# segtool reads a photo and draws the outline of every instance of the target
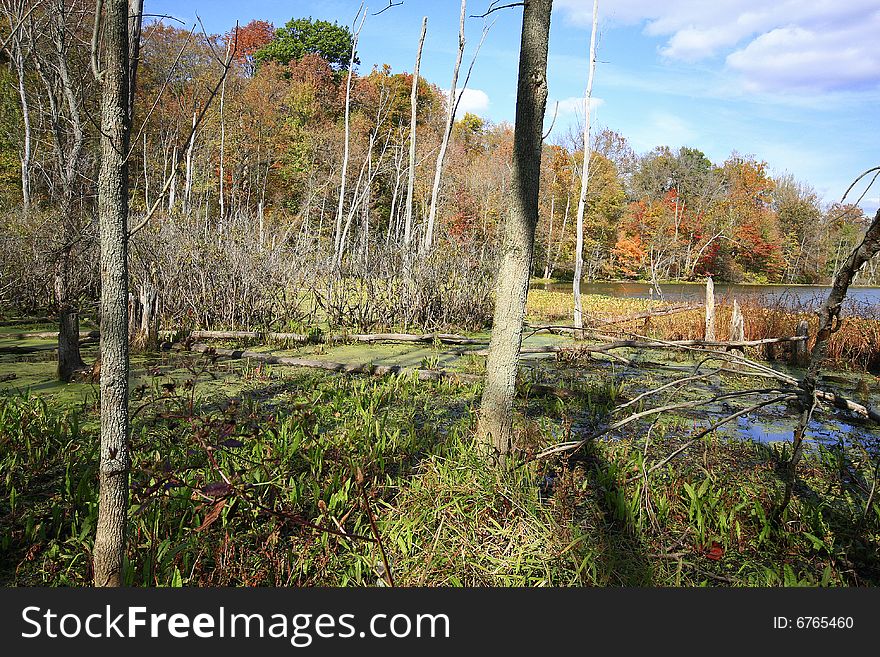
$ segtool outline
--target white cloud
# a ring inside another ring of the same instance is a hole
[[[463,91],[459,88],[456,92],[456,97],[460,99],[456,114],[456,118],[461,118],[464,114],[469,112],[475,114],[480,115],[488,110],[490,102],[489,97],[485,91],[468,88]],[[449,99],[450,93],[449,89],[445,89],[441,92]]]
[[[880,31],[880,3],[876,0],[664,0],[618,0],[612,3],[600,1],[600,19],[604,25],[642,25],[645,35],[665,39],[658,52],[667,60],[695,62],[724,56],[728,70],[740,75],[747,91],[806,91],[819,92],[880,87],[880,59],[876,47],[876,36]],[[591,24],[592,0],[556,0],[556,6],[571,23],[587,27]]]
[[[584,97],[569,97],[558,101],[558,109],[557,113],[559,117],[569,115],[584,116]],[[590,107],[592,113],[599,107],[603,105],[605,101],[601,98],[593,97],[590,101]],[[552,117],[557,101],[551,99],[547,104],[546,114]]]
[[[862,47],[880,30],[880,13],[874,21],[847,33],[837,32],[821,32],[794,26],[775,29],[759,36],[745,47],[728,55],[726,62],[730,69],[743,75],[747,89],[751,91],[770,91],[780,87],[795,91],[834,91],[875,86],[880,80],[880,55],[875,48]]]

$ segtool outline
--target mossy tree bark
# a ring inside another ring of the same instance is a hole
[[[537,221],[543,124],[548,89],[546,75],[552,0],[527,0],[524,4],[514,139],[514,149],[510,206],[502,230],[502,252],[496,286],[496,303],[488,357],[485,385],[481,401],[477,434],[478,439],[503,462],[510,449],[512,440],[512,410]]]

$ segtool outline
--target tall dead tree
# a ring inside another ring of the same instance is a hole
[[[512,187],[508,211],[502,229],[502,248],[496,287],[496,304],[486,368],[486,379],[479,412],[477,438],[504,463],[512,441],[512,410],[537,222],[543,125],[548,91],[546,73],[552,0],[525,0],[524,5],[519,64],[512,175]]]
[[[344,208],[348,166],[350,157],[350,103],[353,72],[356,56],[356,50],[360,32],[367,16],[362,3],[358,10],[353,26],[357,23],[358,18],[362,19],[360,25],[354,31],[346,85],[344,120],[344,134],[343,157],[341,171],[341,176],[336,219],[336,227],[334,241],[334,262],[341,262],[342,256],[342,243]]]
[[[592,25],[589,56],[589,72],[584,104],[585,114],[583,136],[583,160],[581,182],[581,188],[576,219],[576,237],[575,266],[573,280],[573,299],[574,303],[573,314],[574,326],[579,329],[583,327],[583,309],[580,289],[583,275],[583,264],[584,218],[586,209],[588,190],[590,156],[591,100],[596,58],[596,40],[598,21],[598,0],[594,0],[593,7]]]
[[[27,37],[22,34],[23,25],[33,11],[33,5],[29,9],[27,0],[1,0],[0,9],[8,23],[10,32],[4,50],[11,63],[16,75],[16,90],[18,94],[22,119],[22,142],[20,155],[21,171],[22,207],[25,215],[29,214],[31,184],[30,179],[32,164],[32,137],[30,107],[25,81],[28,74],[26,63],[29,58],[32,45]]]
[[[449,141],[452,131],[457,104],[457,81],[465,47],[465,34],[466,0],[461,1],[460,24],[457,56],[449,93],[447,117],[443,137],[438,154],[427,223],[425,234],[421,249],[422,254],[430,251],[433,241],[435,224],[444,164]]]
[[[78,58],[75,49],[84,32],[82,8],[63,0],[52,0],[41,6],[44,24],[38,28],[33,26],[30,33],[34,71],[42,91],[40,103],[49,134],[54,166],[54,179],[50,189],[50,198],[58,218],[58,243],[52,254],[54,300],[58,313],[58,378],[65,382],[73,379],[74,375],[85,367],[79,348],[79,304],[74,282],[77,251],[87,241],[84,237],[85,225],[81,202],[85,195],[84,182],[88,177],[84,148],[87,142],[85,100],[89,94],[85,80],[77,69]]]
[[[128,385],[129,368],[127,267],[128,249],[128,157],[132,111],[130,90],[135,84],[138,46],[128,39],[139,39],[143,0],[97,0],[93,59],[96,73],[102,84],[101,111],[101,162],[98,180],[98,208],[101,249],[101,437],[99,479],[100,488],[98,522],[93,553],[93,573],[95,586],[122,586],[128,504],[128,478],[131,458],[129,444]],[[98,42],[103,31],[103,71],[98,64]],[[128,29],[131,15],[134,29]]]
[[[421,30],[413,76],[411,95],[411,116],[409,140],[409,162],[404,227],[404,245],[407,253],[411,242],[412,224],[412,213],[416,160],[417,105],[420,63],[425,39],[428,19],[424,16]]]

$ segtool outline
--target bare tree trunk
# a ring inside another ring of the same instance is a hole
[[[793,343],[792,350],[791,364],[799,367],[803,367],[807,365],[809,361],[808,339]],[[800,320],[797,326],[796,335],[805,338],[809,338],[809,324],[807,320]]]
[[[130,325],[134,319],[138,328],[133,342],[137,350],[144,352],[151,352],[156,350],[158,346],[158,289],[148,281],[144,281],[140,286],[137,305],[140,312],[140,318],[129,318]],[[131,332],[131,325],[128,332]]]
[[[502,253],[497,280],[494,318],[486,369],[486,379],[480,407],[477,437],[490,452],[495,451],[504,463],[512,441],[512,410],[536,227],[537,223],[543,124],[547,95],[546,69],[552,0],[529,0],[524,6],[519,66],[512,175],[513,187],[508,214],[504,223]]]
[[[363,7],[362,3],[355,18],[355,24],[359,16],[361,19],[360,26],[354,31],[346,87],[344,119],[344,145],[341,177],[336,220],[336,229],[334,243],[334,256],[335,262],[341,262],[343,219],[347,172],[350,152],[350,97],[354,63],[358,38],[366,17],[366,11],[361,18]]]
[[[426,33],[428,19],[424,16],[419,42],[413,77],[413,81],[411,93],[411,115],[409,149],[409,164],[406,203],[404,229],[404,246],[407,253],[411,242],[413,198],[416,162],[417,105],[418,88],[420,64]]]
[[[131,114],[129,89],[136,71],[137,48],[129,45],[129,14],[135,15],[139,24],[143,0],[105,0],[98,3],[97,12],[104,3],[104,64],[101,107],[101,164],[98,182],[98,211],[100,227],[102,284],[101,297],[101,440],[99,478],[100,487],[98,521],[93,554],[94,585],[99,586],[121,586],[124,580],[123,572],[128,504],[129,443],[128,386],[129,355],[127,301],[128,199],[128,172],[126,158],[130,136]],[[130,51],[134,53],[133,61],[129,60]]]
[[[545,280],[550,278],[551,268],[552,237],[555,211],[555,196],[551,196],[551,203],[548,232],[547,237],[547,244],[545,256],[545,263],[543,277]]]
[[[585,95],[585,121],[583,134],[584,146],[584,154],[582,172],[581,189],[577,212],[575,266],[573,280],[573,300],[574,304],[573,313],[574,326],[580,329],[583,325],[583,309],[580,289],[583,275],[583,262],[584,220],[588,191],[590,152],[590,107],[596,58],[596,40],[598,21],[598,0],[594,0],[591,39],[590,43],[588,84]]]
[[[427,224],[423,243],[421,249],[422,253],[426,253],[430,250],[433,243],[433,239],[437,208],[445,158],[454,122],[455,112],[457,105],[456,91],[457,81],[465,47],[465,32],[466,0],[462,0],[461,5],[459,39],[457,57],[453,73],[449,95],[447,119],[444,133],[437,159]]]
[[[21,182],[23,210],[26,216],[30,209],[30,187],[31,149],[32,145],[30,111],[25,81],[27,74],[25,66],[26,55],[24,51],[24,40],[19,34],[17,28],[25,17],[24,11],[25,7],[24,2],[12,3],[7,0],[2,3],[2,9],[8,21],[10,30],[9,43],[5,50],[14,67],[16,75],[16,90],[19,96],[20,109],[22,114],[23,134],[22,150],[20,155],[21,167]]]
[[[564,241],[570,207],[570,197],[567,193],[566,204],[566,208],[565,206],[563,221],[557,245],[556,254],[552,261],[550,268],[550,277],[555,270],[558,263],[558,260],[561,253]]]
[[[178,146],[175,144],[172,152],[171,169],[171,179],[168,198],[168,212],[172,213],[176,204],[177,190],[177,177],[178,155]]]
[[[733,309],[730,322],[730,334],[728,340],[732,342],[743,342],[745,339],[744,324],[744,318],[739,304],[737,299],[734,299]]]
[[[225,122],[224,118],[225,100],[226,77],[224,76],[221,87],[219,111],[220,129],[219,177],[219,215],[222,220],[226,215],[225,208],[225,173],[224,166],[225,144]],[[227,46],[227,59],[231,46],[231,42]]]
[[[183,207],[183,213],[186,214],[189,212],[191,204],[192,181],[193,175],[193,153],[196,135],[196,129],[197,115],[195,111],[193,114],[193,127],[186,153],[186,162],[185,181]]]

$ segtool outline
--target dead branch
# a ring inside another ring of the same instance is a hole
[[[706,373],[682,378],[640,394],[631,400],[614,408],[611,413],[617,413],[623,409],[633,405],[645,398],[659,393],[670,388],[691,382],[706,379],[718,374],[721,372],[721,367]]]
[[[470,15],[469,18],[484,18],[491,14],[495,12],[503,9],[516,7],[525,5],[524,1],[495,7],[494,5],[496,5],[498,0],[496,0],[490,4],[489,9],[485,13],[478,15]]]
[[[703,340],[655,341],[648,339],[643,341],[635,340],[620,340],[606,344],[569,346],[565,345],[549,345],[538,347],[527,347],[521,349],[520,354],[555,353],[586,354],[591,353],[603,353],[622,348],[650,349],[700,347],[716,347],[737,348],[787,342],[804,341],[806,337],[800,336],[778,338],[768,338],[760,340],[744,341],[709,341]],[[470,352],[476,355],[487,355],[487,350]]]
[[[595,432],[583,440],[563,442],[548,448],[538,453],[535,458],[543,458],[558,453],[576,451],[589,442],[609,433],[641,418],[670,411],[694,408],[719,401],[723,401],[746,396],[779,393],[791,394],[791,392],[775,388],[767,388],[765,389],[755,389],[718,394],[708,398],[667,405],[638,412],[611,424],[599,432]]]
[[[662,467],[703,437],[711,432],[733,420],[770,405],[786,401],[797,399],[797,395],[791,394],[787,395],[782,395],[756,404],[729,415],[714,423],[705,429],[700,431],[684,444],[660,461],[638,475],[627,480],[627,483],[631,483],[636,480],[645,477],[652,472]]]
[[[371,15],[376,16],[384,12],[393,7],[400,6],[404,4],[402,0],[399,2],[395,3],[389,0],[389,4],[379,11]]]
[[[819,322],[816,338],[806,375],[800,385],[802,391],[800,416],[794,432],[791,457],[786,469],[786,483],[783,498],[774,515],[775,520],[780,520],[791,499],[796,475],[796,469],[803,452],[804,437],[819,398],[817,387],[818,376],[825,359],[828,343],[833,333],[839,329],[841,323],[840,316],[841,308],[849,287],[858,272],[880,249],[880,210],[878,210],[862,241],[852,252],[835,278],[827,298],[818,312]],[[879,416],[875,411],[868,416],[876,422]],[[861,175],[856,182],[871,171]],[[848,407],[853,404],[842,401]]]

